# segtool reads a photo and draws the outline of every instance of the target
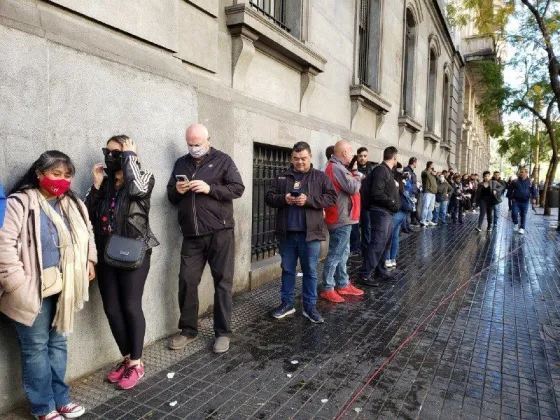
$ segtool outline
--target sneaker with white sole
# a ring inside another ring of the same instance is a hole
[[[392,267],[395,268],[397,265],[396,260],[392,259],[394,260],[391,260]]]
[[[524,234],[525,232],[523,228],[520,228],[518,231],[519,234]]]
[[[57,411],[53,411],[49,413],[48,414],[39,416],[35,416],[36,419],[41,420],[62,420],[64,419]]]
[[[69,419],[73,419],[78,418],[85,414],[85,408],[76,404],[72,403],[70,403],[62,407],[57,408],[57,412],[64,418]]]
[[[431,221],[429,221],[425,223],[429,226],[435,226],[438,224]]]
[[[514,225],[513,230],[514,232],[518,232],[519,230],[518,225]]]
[[[304,316],[309,319],[312,323],[324,323],[324,319],[323,318],[319,313],[316,308],[315,305],[304,305],[303,311],[302,312],[303,316]]]

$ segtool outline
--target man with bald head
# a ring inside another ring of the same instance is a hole
[[[327,165],[325,172],[333,183],[337,196],[337,203],[333,206],[325,209],[325,219],[329,233],[329,246],[328,253],[324,262],[323,281],[323,290],[320,297],[331,302],[338,303],[344,302],[343,296],[358,296],[363,295],[363,291],[356,288],[350,283],[347,271],[347,261],[350,254],[350,238],[353,225],[357,224],[360,219],[360,191],[362,174],[357,170],[357,161],[352,162],[353,156],[352,147],[348,141],[342,140],[335,143],[334,152]],[[352,163],[352,168],[348,167]]]
[[[199,307],[198,288],[205,265],[209,263],[214,283],[214,329],[216,338],[213,349],[216,354],[228,351],[231,331],[232,292],[235,254],[234,241],[233,199],[241,197],[245,188],[237,168],[232,159],[226,154],[211,147],[207,127],[197,123],[188,127],[186,134],[188,153],[177,160],[167,186],[168,200],[179,207],[178,217],[183,237],[179,278],[179,303],[180,311],[179,328],[181,332],[171,340],[169,347],[173,350],[180,350],[198,337],[198,313]]]

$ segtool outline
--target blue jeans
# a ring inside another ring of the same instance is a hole
[[[495,204],[494,207],[493,212],[494,210],[493,221],[494,225],[497,225],[500,214],[499,210],[500,208],[500,204]]]
[[[400,230],[402,225],[405,221],[407,217],[407,213],[400,211],[393,215],[393,228],[391,245],[390,249],[387,249],[385,256],[385,260],[395,260],[398,254]]]
[[[335,284],[337,288],[342,288],[348,285],[349,281],[347,270],[347,262],[350,252],[350,236],[352,228],[357,224],[343,226],[333,229],[329,229],[329,247],[327,255],[324,262],[323,281],[323,290],[334,290]]]
[[[440,201],[439,206],[436,210],[434,214],[434,217],[433,222],[437,224],[438,220],[442,222],[442,224],[447,224],[447,216],[449,201]]]
[[[375,269],[375,275],[383,276],[388,274],[384,264],[384,257],[391,244],[391,237],[393,230],[393,216],[389,211],[379,208],[374,208],[370,210],[371,230],[371,238],[364,256],[363,257],[363,263],[359,271],[360,276],[369,279]]]
[[[12,320],[18,336],[21,358],[23,387],[31,407],[32,414],[36,416],[46,415],[57,408],[68,404],[72,401],[69,396],[69,388],[64,381],[67,362],[67,349],[66,338],[59,334],[51,325],[54,318],[59,295],[56,295],[43,299],[41,311],[30,328],[29,327]]]
[[[350,237],[350,252],[355,252],[360,250],[360,227],[358,223],[355,224],[349,226],[351,226],[352,227]]]
[[[299,259],[303,274],[302,289],[303,305],[315,305],[317,298],[317,266],[320,254],[320,241],[314,240],[306,243],[306,232],[288,232],[285,237],[281,239],[279,247],[281,258],[282,277],[281,298],[283,304],[294,304],[295,294],[296,268]]]
[[[430,220],[431,219],[430,215],[433,211],[435,203],[435,194],[431,193],[424,193],[422,197],[422,207],[421,220],[422,222],[426,222]]]
[[[518,228],[525,229],[526,223],[526,219],[529,208],[529,201],[521,202],[523,201],[512,200],[512,220],[515,225],[519,224],[518,223],[518,217],[520,213],[520,224]]]

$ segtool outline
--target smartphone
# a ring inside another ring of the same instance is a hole
[[[290,193],[291,196],[294,197],[299,197],[301,194],[301,192],[297,190],[292,190]]]
[[[348,166],[348,169],[351,170],[354,166],[358,158],[358,156],[356,155],[354,155],[351,161]]]
[[[187,176],[185,175],[175,175],[176,181],[179,182],[190,182]]]

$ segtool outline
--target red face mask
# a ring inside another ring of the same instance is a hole
[[[43,176],[40,180],[40,186],[46,190],[50,193],[58,197],[64,194],[69,190],[71,183],[69,180],[63,179],[54,180],[47,177],[48,176]]]

